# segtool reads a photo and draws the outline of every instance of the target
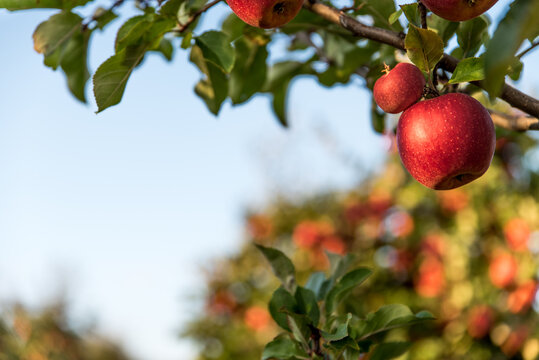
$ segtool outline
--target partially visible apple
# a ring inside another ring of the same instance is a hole
[[[425,79],[421,71],[415,65],[407,63],[399,63],[393,69],[389,71],[377,80],[373,89],[373,93],[375,101],[381,109],[387,113],[400,113],[415,103],[421,98],[425,84]]]
[[[472,308],[468,314],[467,325],[467,330],[471,337],[478,339],[484,337],[489,331],[493,323],[494,317],[494,312],[489,306],[485,305],[479,305]]]
[[[489,277],[493,285],[499,288],[503,288],[511,284],[516,276],[518,269],[518,265],[515,259],[511,254],[505,252],[501,252],[496,254],[490,262],[488,272],[489,270]]]
[[[401,115],[397,128],[397,140],[399,153],[405,167],[414,178],[425,186],[437,190],[447,190],[459,187],[476,179],[485,173],[489,167],[494,153],[496,140],[494,126],[488,111],[475,99],[465,94],[457,93],[451,93],[414,104]]]
[[[263,28],[273,28],[282,26],[292,20],[299,12],[303,4],[303,0],[228,0],[227,3],[235,14],[246,23],[252,26]]]
[[[454,21],[465,21],[476,17],[482,14],[492,7],[498,0],[421,0],[422,3],[430,10],[437,15],[447,20]]]
[[[528,241],[531,235],[531,231],[527,223],[524,219],[518,218],[513,218],[505,224],[503,229],[506,240],[508,245],[512,250],[519,251],[524,251],[528,249]]]

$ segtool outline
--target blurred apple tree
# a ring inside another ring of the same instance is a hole
[[[9,307],[4,307],[0,319],[0,360],[46,360],[50,359],[61,360],[130,360],[120,347],[109,340],[89,331],[82,331],[73,329],[67,317],[65,304],[61,302],[38,311],[28,309],[19,304]]]
[[[504,130],[499,132],[496,153],[491,169],[483,178],[463,188],[442,192],[433,192],[414,181],[402,168],[394,152],[382,171],[348,192],[328,193],[301,200],[277,199],[264,210],[246,214],[246,243],[237,254],[216,261],[207,271],[207,291],[204,299],[205,307],[182,333],[200,344],[199,360],[259,359],[266,344],[280,332],[273,319],[275,310],[270,301],[279,284],[271,275],[270,267],[252,243],[280,249],[292,259],[296,269],[297,283],[317,289],[316,283],[336,270],[329,263],[337,254],[353,256],[353,266],[373,269],[373,274],[337,307],[341,314],[350,313],[367,320],[367,314],[387,304],[404,303],[414,312],[428,310],[437,320],[382,333],[379,341],[406,344],[408,351],[399,359],[472,359],[476,360],[507,359],[536,360],[539,356],[539,298],[537,294],[539,273],[539,170],[537,159],[536,141],[524,135],[518,135]],[[323,343],[331,347],[331,337]],[[347,328],[352,331],[355,325],[350,323]],[[359,359],[379,358],[370,355]]]

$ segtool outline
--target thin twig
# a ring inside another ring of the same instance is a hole
[[[539,46],[539,41],[532,43],[532,45],[528,48],[524,50],[516,56],[520,59],[524,56],[538,46]]]
[[[208,10],[222,1],[223,0],[215,0],[204,6],[204,7],[192,14],[190,18],[183,24],[179,24],[178,28],[174,30],[175,32],[182,33],[193,23],[198,19],[198,17]]]
[[[305,8],[331,22],[340,26],[355,35],[361,37],[390,45],[398,49],[405,50],[403,35],[393,31],[366,25],[332,7],[326,5],[321,3],[317,0],[307,0],[304,4]],[[500,98],[504,100],[514,107],[519,109],[535,117],[539,117],[539,100],[532,97],[514,88],[507,84],[504,84]],[[440,68],[449,72],[453,72],[460,61],[449,54],[444,54],[442,59],[439,64]],[[484,85],[480,82],[473,82],[476,85],[484,89]]]
[[[427,29],[428,28],[427,23],[427,9],[423,3],[422,4],[421,0],[418,0],[418,9],[420,14],[421,22],[421,26],[423,29]]]

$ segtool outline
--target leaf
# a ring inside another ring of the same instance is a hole
[[[266,60],[268,56],[268,52],[265,46],[260,46],[244,38],[241,38],[235,42],[236,59],[233,70],[230,75],[230,86],[229,93],[233,104],[240,104],[250,99],[258,90],[262,88],[266,80],[267,70]]]
[[[412,24],[418,27],[421,27],[421,16],[418,8],[418,4],[416,3],[410,3],[412,4],[408,4],[400,5],[401,10],[404,12],[405,16],[410,24]]]
[[[147,15],[141,15],[130,18],[126,21],[120,28],[117,33],[115,44],[115,51],[118,52],[130,45],[134,45],[138,43],[151,27],[152,25],[151,18]]]
[[[159,11],[161,14],[174,18],[177,16],[180,6],[188,0],[167,0],[161,7]]]
[[[331,314],[336,308],[339,302],[345,297],[357,286],[362,283],[372,274],[372,270],[365,268],[359,268],[349,272],[340,279],[327,295],[325,307],[327,315]]]
[[[355,5],[360,9],[359,14],[371,16],[374,22],[374,26],[388,29],[396,31],[402,30],[401,24],[397,23],[391,24],[388,19],[396,10],[395,6],[395,2],[392,0],[359,0],[355,1]]]
[[[371,356],[368,358],[371,360],[380,360],[393,359],[398,357],[402,355],[407,352],[411,345],[409,342],[389,342],[385,343],[382,343],[376,346],[373,351]]]
[[[388,19],[389,24],[391,24],[391,25],[398,21],[403,12],[402,10],[398,10],[391,14]]]
[[[456,31],[458,44],[462,50],[461,57],[466,58],[475,55],[483,43],[488,40],[488,26],[489,24],[485,16],[480,16],[468,21],[462,22]]]
[[[352,316],[351,314],[347,314],[344,322],[341,323],[337,325],[335,329],[331,332],[321,331],[321,334],[323,338],[327,341],[335,341],[343,339],[348,336],[348,326]]]
[[[434,320],[434,317],[429,313],[425,311],[420,312],[414,315],[407,306],[400,304],[393,304],[380,307],[376,312],[368,314],[361,327],[358,332],[362,339],[365,339],[375,334],[395,328],[414,324],[430,320]]]
[[[460,24],[459,22],[454,22],[446,20],[434,14],[430,14],[428,18],[429,27],[436,31],[438,35],[442,38],[444,44],[447,44],[450,39],[452,38]]]
[[[324,282],[326,280],[325,275],[323,272],[314,272],[316,273],[312,273],[307,282],[305,286],[305,288],[306,288],[310,290],[316,295],[316,299],[318,300],[322,300],[323,298],[321,295],[321,289]]]
[[[75,7],[84,5],[93,0],[0,0],[0,8],[4,8],[10,11],[24,10],[28,9],[43,8],[51,8],[69,10]]]
[[[74,13],[66,11],[64,11],[50,17],[47,21],[41,23],[36,29],[33,34],[34,48],[38,53],[41,53],[47,56],[53,53],[65,45],[76,32],[81,30],[82,22],[82,18]]]
[[[485,78],[484,65],[484,58],[468,58],[460,61],[455,69],[449,82],[450,84],[483,80]]]
[[[374,131],[382,135],[385,131],[385,112],[380,110],[377,105],[374,99],[374,97],[372,97],[371,102],[371,123]]]
[[[295,279],[295,270],[294,266],[289,258],[282,252],[276,249],[270,248],[265,247],[260,245],[255,246],[261,251],[265,258],[269,261],[271,265],[275,275],[280,279],[282,284],[285,289],[292,293],[295,291],[296,284]]]
[[[309,359],[308,355],[301,347],[299,343],[289,338],[285,337],[280,337],[275,339],[266,345],[263,351],[262,356],[262,360],[270,359],[274,358],[281,359],[290,359],[294,358],[305,359]]]
[[[297,313],[297,304],[295,298],[288,291],[281,287],[280,286],[273,294],[271,299],[269,303],[269,310],[272,317],[279,326],[287,331],[291,331],[288,321],[287,315],[285,311],[289,313]]]
[[[173,57],[174,52],[174,48],[171,41],[168,39],[162,38],[157,48],[153,50],[156,51],[163,55],[163,56],[167,61],[171,61]]]
[[[314,326],[317,326],[319,321],[320,313],[316,297],[314,292],[306,288],[298,286],[296,290],[295,297],[300,313],[306,315],[311,321]]]
[[[98,7],[94,13],[93,18],[97,19],[96,20],[96,28],[103,30],[106,25],[107,25],[118,17],[113,11],[109,9],[105,9],[101,7]]]
[[[410,24],[408,33],[405,39],[405,46],[408,56],[413,63],[424,72],[427,73],[431,71],[442,57],[443,56],[444,44],[441,38],[432,30],[422,29]]]
[[[285,311],[287,314],[287,318],[288,324],[294,339],[300,343],[305,351],[309,350],[308,338],[309,340],[311,336],[311,331],[308,325],[309,321],[304,315],[300,315],[291,313]]]
[[[217,31],[209,31],[195,38],[196,43],[201,49],[205,59],[219,67],[224,73],[230,73],[234,65],[235,57],[235,53],[233,48],[230,44],[228,37],[225,33]]]
[[[87,82],[90,77],[87,66],[87,59],[88,45],[91,32],[87,31],[83,32],[78,31],[66,45],[62,52],[60,64],[61,67],[66,76],[69,89],[76,98],[82,102],[86,102],[85,88]]]
[[[148,44],[135,47],[125,48],[108,59],[99,67],[93,77],[94,93],[98,109],[98,113],[111,106],[118,104],[121,100],[128,80],[133,70],[139,65],[148,49]]]
[[[496,96],[500,94],[504,81],[505,75],[510,71],[510,67],[514,60],[514,56],[525,39],[533,39],[539,35],[539,23],[537,20],[539,17],[539,1],[535,0],[516,0],[511,5],[509,10],[499,24],[490,42],[487,44],[485,56],[485,79],[483,83],[491,96]]]
[[[228,94],[228,79],[224,73],[215,65],[206,61],[203,56],[201,49],[195,45],[191,50],[190,57],[190,61],[197,65],[202,72],[206,77],[200,81],[195,87],[195,93],[204,100],[210,112],[217,116],[219,112],[222,104]]]

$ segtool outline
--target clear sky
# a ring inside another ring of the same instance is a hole
[[[308,78],[296,81],[291,90],[289,111],[292,128],[284,131],[273,118],[267,98],[261,97],[235,109],[226,103],[219,118],[213,117],[192,91],[200,73],[186,60],[186,53],[179,50],[173,63],[167,63],[157,55],[150,56],[131,78],[121,104],[95,116],[95,104],[81,105],[67,92],[63,75],[42,66],[42,56],[34,52],[31,35],[36,25],[50,15],[49,11],[10,13],[0,12],[0,301],[21,300],[36,307],[64,291],[73,306],[71,315],[81,323],[96,320],[98,330],[119,340],[139,359],[158,360],[188,359],[194,354],[192,345],[177,338],[178,328],[192,315],[197,303],[189,299],[202,292],[200,266],[211,264],[212,258],[232,252],[242,240],[242,215],[245,209],[266,202],[276,190],[291,193],[350,186],[366,173],[342,163],[337,153],[351,155],[370,169],[382,160],[385,142],[370,129],[368,109],[370,98],[358,79],[349,86],[324,89]],[[110,55],[118,21],[106,32],[94,37],[91,44],[90,67],[92,71]],[[530,92],[538,81],[538,73],[527,69],[522,88]],[[228,12],[223,4],[203,23],[209,29]],[[317,135],[321,130],[330,133],[337,147],[320,140]],[[538,63],[537,54],[533,54],[528,61]]]

